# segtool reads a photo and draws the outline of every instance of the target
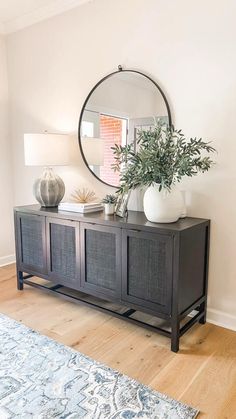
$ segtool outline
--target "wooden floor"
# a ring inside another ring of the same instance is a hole
[[[169,346],[169,339],[90,308],[66,301],[56,295],[49,295],[40,290],[25,286],[24,291],[16,291],[15,265],[10,265],[0,268],[0,312],[9,316],[40,332],[120,371],[161,392],[165,393],[171,397],[195,407],[201,411],[199,418],[224,419],[236,419],[236,332],[231,331],[211,324],[201,325],[196,325],[185,335],[181,339],[180,351],[177,355],[171,352]]]

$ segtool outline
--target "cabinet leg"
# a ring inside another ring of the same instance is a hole
[[[19,290],[23,290],[23,272],[19,271],[17,271],[17,289]]]
[[[204,314],[199,321],[200,324],[205,324],[206,322],[206,308],[207,306],[205,300],[200,306],[200,312],[204,312]]]
[[[179,320],[175,320],[177,319],[173,320],[172,321],[171,339],[171,351],[176,353],[177,352],[179,351],[179,343],[180,335],[179,337],[180,324]]]

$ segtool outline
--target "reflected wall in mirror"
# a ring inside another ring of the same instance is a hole
[[[171,118],[169,106],[165,96],[158,85],[149,77],[139,72],[131,70],[120,70],[107,76],[96,85],[89,94],[82,109],[79,126],[79,142],[82,155],[87,166],[97,178],[108,185],[117,187],[119,184],[119,173],[113,171],[112,166],[114,162],[113,152],[111,148],[114,144],[125,145],[133,142],[137,143],[137,134],[140,129],[150,129],[159,118],[164,122],[171,125]]]

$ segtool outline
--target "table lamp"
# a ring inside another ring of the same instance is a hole
[[[70,160],[69,135],[61,134],[43,133],[45,134],[24,134],[24,142],[25,164],[27,166],[43,166],[44,170],[42,176],[35,181],[33,188],[34,195],[36,199],[41,205],[43,207],[57,207],[64,196],[65,192],[65,186],[63,180],[53,171],[52,166],[70,165]]]

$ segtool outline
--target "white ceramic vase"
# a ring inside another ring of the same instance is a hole
[[[105,210],[105,214],[108,215],[113,215],[115,211],[115,204],[107,203],[105,203],[104,206]]]
[[[159,223],[167,223],[176,222],[181,216],[183,212],[184,204],[183,196],[179,190],[174,187],[170,192],[165,189],[159,190],[159,185],[155,183],[155,185],[148,187],[144,195],[144,212],[148,220],[152,222]]]

